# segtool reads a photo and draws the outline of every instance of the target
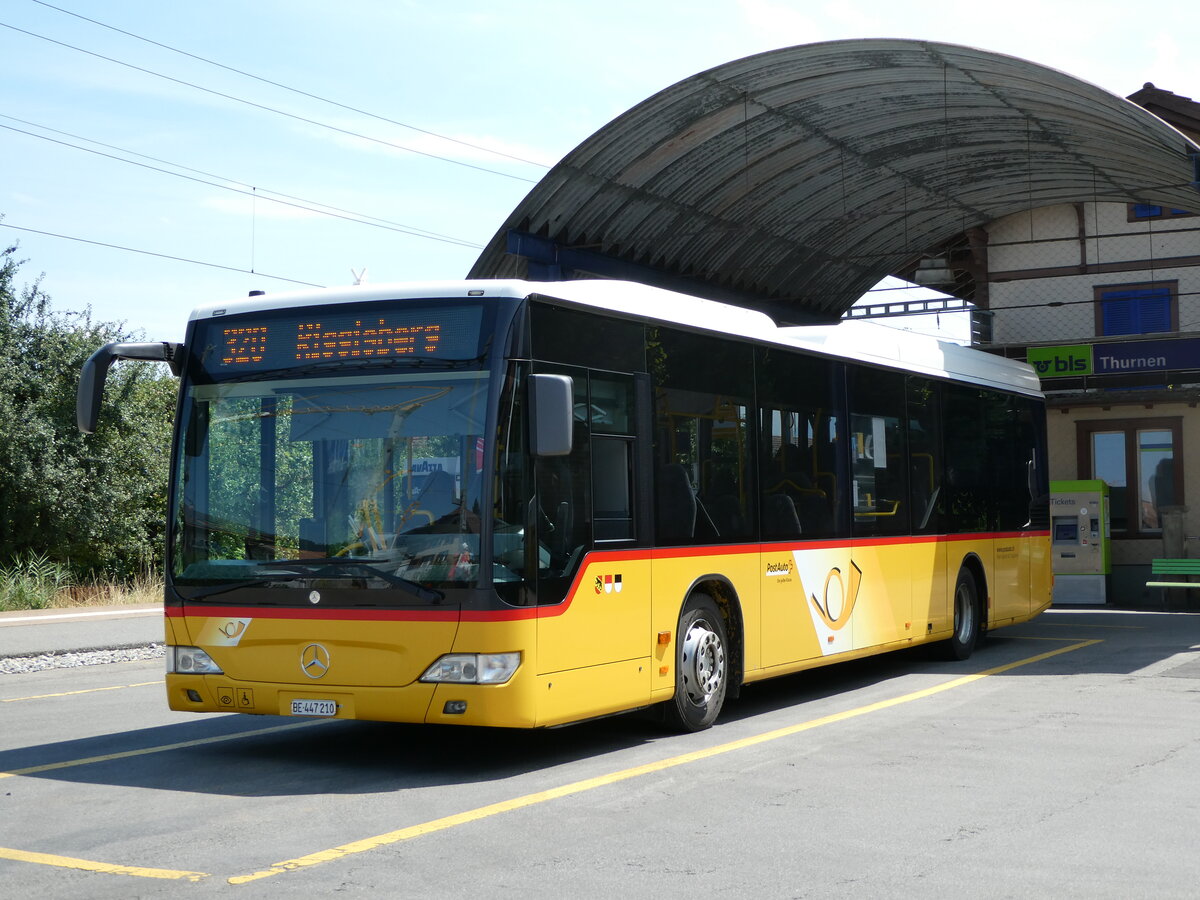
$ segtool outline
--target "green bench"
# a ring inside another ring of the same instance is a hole
[[[1152,576],[1191,576],[1200,575],[1200,559],[1182,558],[1152,559]],[[1147,581],[1146,587],[1175,588],[1200,588],[1200,582],[1188,580],[1156,581]]]

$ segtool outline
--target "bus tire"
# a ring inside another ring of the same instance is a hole
[[[685,604],[679,620],[676,645],[675,697],[665,704],[666,719],[672,727],[685,732],[695,732],[709,728],[719,715],[726,696],[729,679],[729,648],[725,620],[716,603],[707,594],[693,593]]]
[[[970,657],[980,639],[982,628],[982,618],[978,590],[974,576],[968,568],[963,567],[958,574],[953,599],[954,610],[953,631],[952,637],[940,645],[941,655],[948,660],[964,660]]]

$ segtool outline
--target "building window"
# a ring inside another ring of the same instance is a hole
[[[1170,418],[1077,422],[1078,470],[1081,478],[1105,480],[1110,489],[1111,525],[1114,534],[1129,536],[1161,534],[1161,507],[1181,504],[1184,498],[1182,460],[1182,418]]]
[[[1099,336],[1131,335],[1170,332],[1175,330],[1177,319],[1177,281],[1104,286],[1095,288],[1096,332]]]
[[[1193,216],[1194,212],[1157,205],[1132,203],[1127,205],[1127,220],[1131,222],[1167,219]]]

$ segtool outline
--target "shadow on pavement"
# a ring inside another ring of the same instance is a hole
[[[745,686],[739,699],[728,703],[719,727],[702,738],[669,736],[648,710],[553,730],[529,731],[227,715],[207,716],[183,723],[0,752],[0,773],[70,762],[77,764],[22,775],[61,781],[242,797],[381,793],[433,786],[490,782],[645,745],[663,743],[655,759],[729,739],[720,727],[795,708],[832,698],[915,674],[936,675],[940,681],[986,670],[1088,639],[1101,642],[1004,672],[993,677],[1164,674],[1176,668],[1200,674],[1200,628],[1200,615],[1071,609],[1050,611],[1032,622],[995,631],[968,661],[934,662],[928,648],[921,647],[815,669]]]

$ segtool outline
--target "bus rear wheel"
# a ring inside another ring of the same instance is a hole
[[[943,657],[950,660],[964,660],[970,657],[976,646],[982,631],[982,618],[980,608],[979,595],[974,576],[968,568],[962,568],[959,573],[954,592],[954,630],[951,638],[943,643],[940,648]]]
[[[729,675],[728,641],[724,618],[716,603],[708,595],[697,593],[689,598],[680,617],[676,641],[675,697],[665,705],[667,722],[680,730],[691,732],[703,730],[711,726],[721,711],[727,691]]]

